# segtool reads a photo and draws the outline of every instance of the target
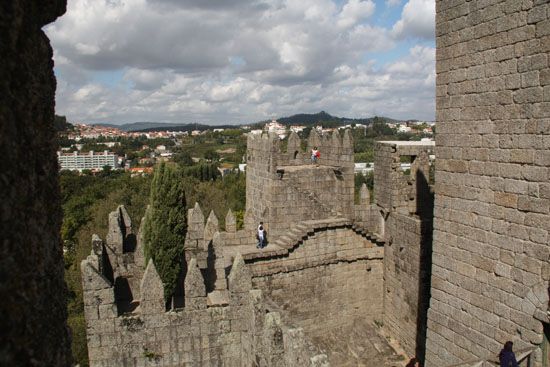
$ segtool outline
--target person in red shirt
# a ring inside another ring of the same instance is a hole
[[[317,163],[317,162],[320,157],[320,153],[316,146],[311,151],[311,159],[312,163]]]

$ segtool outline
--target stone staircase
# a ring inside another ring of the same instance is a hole
[[[330,229],[340,227],[349,227],[355,232],[378,246],[383,246],[385,242],[374,234],[367,231],[368,230],[355,224],[350,220],[346,218],[333,218],[331,219],[315,220],[303,221],[293,225],[286,234],[279,237],[274,241],[272,243],[277,246],[291,251],[293,250],[309,237],[313,235],[315,231]]]
[[[335,218],[333,219],[315,220],[303,221],[293,225],[286,234],[278,237],[273,243],[279,247],[284,248],[288,250],[292,250],[298,246],[316,231],[338,227],[351,225],[351,220],[344,218]]]
[[[328,206],[320,199],[316,193],[305,189],[301,187],[302,185],[296,181],[296,178],[292,175],[286,175],[283,179],[288,185],[290,187],[301,194],[301,196],[307,200],[314,202],[317,206],[321,208],[322,211],[330,216],[335,217],[342,217],[342,213]]]
[[[378,246],[384,246],[385,242],[382,238],[381,238],[375,233],[370,232],[365,228],[362,226],[358,225],[354,223],[351,228],[358,234],[359,234],[374,243]]]
[[[369,232],[364,228],[356,224],[351,220],[346,218],[328,218],[330,219],[312,220],[299,222],[291,226],[289,230],[283,235],[276,238],[268,242],[268,246],[262,249],[258,249],[253,245],[230,246],[225,248],[226,265],[230,266],[234,257],[239,253],[247,263],[275,257],[287,256],[289,252],[292,252],[316,232],[338,228],[349,228],[359,235],[373,243],[378,247],[384,246],[384,241],[374,234]]]

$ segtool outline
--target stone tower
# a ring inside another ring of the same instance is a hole
[[[436,185],[431,299],[428,317],[426,366],[443,366],[496,356],[505,341],[513,340],[515,350],[532,350],[531,366],[542,366],[541,348],[548,348],[550,318],[548,313],[550,270],[550,72],[549,63],[550,43],[550,3],[546,0],[512,1],[440,1],[436,2],[437,68],[436,88],[437,92]]]
[[[337,130],[330,136],[325,135],[321,136],[312,129],[304,151],[299,137],[294,132],[290,135],[286,149],[282,148],[278,136],[269,134],[249,135],[247,143],[247,171],[246,224],[247,228],[254,228],[258,222],[263,221],[270,235],[279,235],[288,230],[292,224],[305,220],[324,219],[334,217],[353,217],[354,177],[353,146],[350,133],[346,130],[342,137]],[[315,146],[320,150],[321,156],[316,165],[311,163],[310,152]]]

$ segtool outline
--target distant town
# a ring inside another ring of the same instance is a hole
[[[124,131],[118,127],[77,123],[60,132],[59,150],[57,154],[60,169],[88,173],[93,173],[108,170],[125,170],[135,174],[150,174],[157,162],[188,160],[190,164],[200,162],[218,162],[217,168],[221,175],[237,170],[244,171],[246,165],[243,155],[236,154],[239,146],[242,154],[247,134],[260,134],[264,132],[274,133],[283,141],[292,131],[300,135],[314,128],[321,134],[329,134],[335,130],[352,129],[358,137],[367,136],[367,130],[377,123],[383,125],[385,132],[376,134],[393,137],[402,140],[412,140],[429,139],[434,135],[435,123],[428,121],[407,121],[383,120],[366,123],[352,123],[335,126],[331,124],[284,124],[274,119],[268,122],[222,128],[210,127],[196,130],[171,128],[165,130],[161,128],[150,131]],[[356,151],[356,172],[365,174],[373,170],[372,159]]]

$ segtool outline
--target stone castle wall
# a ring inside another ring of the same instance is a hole
[[[64,269],[60,231],[62,216],[56,153],[57,142],[54,127],[55,94],[56,84],[53,68],[52,51],[49,40],[41,29],[65,12],[66,0],[12,0],[2,4],[0,14],[0,53],[1,57],[0,80],[0,152],[2,159],[0,166],[0,232],[2,236],[0,247],[0,364],[4,366],[71,366],[70,339],[67,324],[66,286],[63,277]]]
[[[383,249],[346,226],[340,226],[325,228],[315,225],[316,231],[312,229],[311,235],[302,240],[288,256],[268,258],[258,261],[249,262],[255,288],[262,290],[265,295],[286,311],[295,323],[309,335],[317,335],[333,328],[350,326],[358,318],[370,320],[382,320]]]
[[[290,137],[286,153],[279,148],[276,138],[264,135],[249,139],[247,181],[247,199],[259,195],[260,202],[249,204],[248,228],[237,230],[234,215],[229,211],[225,219],[225,231],[220,231],[217,217],[211,212],[206,219],[198,203],[188,213],[188,229],[184,245],[186,274],[182,276],[172,298],[165,305],[162,284],[151,262],[145,270],[140,234],[134,235],[126,210],[122,206],[109,215],[109,230],[105,243],[94,235],[92,255],[82,263],[91,365],[147,365],[155,363],[174,365],[181,363],[248,365],[255,360],[278,362],[280,366],[311,365],[328,362],[333,356],[315,355],[312,340],[327,342],[326,335],[344,339],[360,320],[364,325],[384,324],[411,356],[415,354],[424,329],[417,327],[419,320],[425,327],[427,273],[430,218],[423,202],[429,187],[426,179],[433,143],[386,142],[377,145],[377,160],[375,176],[379,185],[390,188],[388,200],[380,193],[380,203],[371,204],[366,185],[361,188],[359,204],[353,202],[353,158],[349,133],[321,138],[313,131],[308,144],[319,147],[327,162],[311,165],[308,153],[299,151],[301,143],[295,134]],[[261,250],[255,248],[256,223],[249,220],[264,206],[269,208],[263,219],[268,231],[268,246]],[[244,282],[251,285],[236,296],[231,282],[237,259],[242,259],[242,271],[249,272]],[[401,154],[415,157],[409,176],[402,173],[399,163]],[[389,172],[382,162],[391,161]]]
[[[429,287],[433,198],[429,182],[430,157],[434,148],[433,142],[388,142],[376,142],[375,151],[375,200],[372,211],[377,218],[378,224],[374,230],[385,238],[383,293],[384,325],[388,331],[401,345],[408,355],[422,358],[426,324],[426,315],[429,299]],[[405,172],[401,166],[401,159],[404,155],[411,161],[411,168]]]
[[[187,248],[190,255],[185,267],[186,271],[169,302],[164,300],[164,287],[152,261],[143,269],[143,255],[139,236],[135,247],[130,246],[132,242],[131,223],[123,206],[109,215],[109,231],[105,243],[94,235],[92,254],[81,263],[90,366],[179,366],[183,365],[218,366],[249,366],[255,364],[265,366],[287,366],[324,364],[325,356],[313,353],[301,330],[287,327],[281,322],[280,315],[267,309],[261,291],[252,289],[251,273],[239,253],[227,268],[219,232],[215,231],[211,240],[206,240],[214,219],[207,220],[201,242],[213,246],[213,255],[216,259],[213,266],[206,260],[202,269],[195,256],[197,252]],[[200,208],[196,207],[192,212],[191,221],[196,220]],[[139,284],[132,280],[140,275]]]
[[[383,242],[366,230],[366,224],[371,222],[368,190],[363,186],[359,205],[353,204],[353,173],[347,169],[353,164],[352,153],[348,150],[347,159],[331,154],[330,147],[338,147],[333,151],[342,154],[341,148],[349,137],[347,132],[342,141],[336,134],[332,144],[315,142],[316,134],[310,136],[310,143],[324,150],[326,160],[338,166],[302,164],[293,153],[290,159],[277,149],[262,162],[269,162],[280,170],[267,179],[272,189],[262,190],[272,196],[261,198],[275,205],[284,203],[296,212],[290,214],[275,206],[265,221],[268,232],[269,246],[261,251],[255,248],[255,227],[237,231],[235,218],[230,210],[226,217],[224,231],[220,231],[217,218],[211,212],[206,219],[198,203],[188,213],[188,230],[185,241],[185,269],[171,299],[165,303],[163,286],[152,262],[145,268],[140,234],[135,234],[125,208],[121,207],[109,215],[109,230],[105,242],[94,235],[92,253],[82,264],[85,308],[91,365],[177,365],[182,363],[242,365],[250,365],[255,361],[264,361],[259,365],[282,366],[327,364],[326,356],[317,353],[310,340],[329,332],[353,327],[355,320],[374,322],[383,318]],[[329,208],[323,215],[309,216],[310,212],[297,210],[301,200],[281,196],[285,186],[294,185],[305,198],[301,199],[317,209]],[[265,135],[249,145],[249,157],[258,153],[257,143],[263,149],[269,138]],[[244,278],[237,282],[249,284],[244,290],[231,284],[236,270]],[[251,173],[247,171],[247,177],[255,177],[253,171],[271,170],[268,165],[252,165]],[[284,222],[286,231],[278,235],[271,229]],[[345,195],[344,204],[323,191]],[[300,142],[295,135],[288,144],[299,146]],[[303,153],[303,161],[309,160],[309,153]],[[351,193],[347,194],[347,185],[351,185]],[[285,326],[289,319],[293,327]],[[350,215],[347,219],[342,211]]]
[[[522,1],[445,1],[437,0],[436,4],[437,68],[437,86],[436,185],[431,302],[428,317],[427,350],[426,366],[441,366],[495,355],[506,340],[513,340],[517,349],[539,345],[543,339],[543,322],[549,324],[548,309],[550,202],[550,74],[549,64],[550,40],[550,4],[544,0]],[[540,365],[540,350],[533,357],[533,365]]]

